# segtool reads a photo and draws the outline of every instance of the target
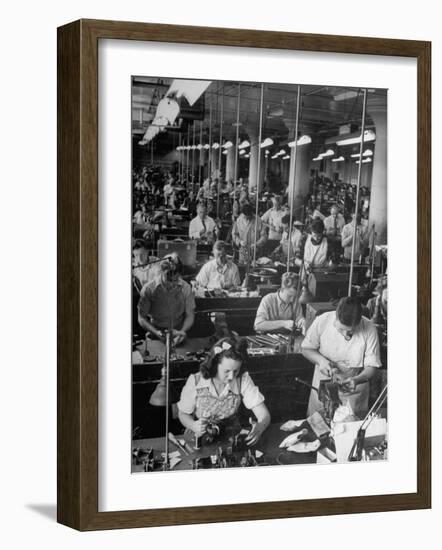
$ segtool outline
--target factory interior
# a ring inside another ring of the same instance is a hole
[[[302,84],[191,80],[160,77],[134,76],[132,80],[132,238],[132,472],[274,465],[325,464],[388,459],[387,355],[388,259],[387,220],[387,90]]]

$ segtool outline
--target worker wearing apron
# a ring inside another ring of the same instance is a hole
[[[253,425],[246,439],[249,445],[256,443],[270,422],[270,415],[264,402],[264,398],[248,373],[244,372],[247,356],[245,341],[226,338],[221,340],[213,347],[207,360],[201,366],[199,373],[190,375],[183,388],[178,406],[179,418],[184,427],[193,432],[199,437],[205,433],[209,423],[218,425],[222,431],[227,428],[230,432],[236,433],[240,431],[237,415],[241,402],[254,413],[257,421]]]
[[[355,416],[363,419],[368,411],[369,381],[376,373],[376,369],[381,366],[378,336],[375,326],[372,322],[362,316],[362,308],[358,298],[347,297],[340,300],[336,312],[327,312],[316,318],[308,330],[301,347],[303,355],[316,365],[312,385],[318,389],[321,379],[330,379],[333,372],[336,380],[340,381],[343,385],[339,392],[339,396],[343,405],[349,406]],[[322,403],[319,401],[317,391],[311,390],[308,408],[308,416],[322,408]]]

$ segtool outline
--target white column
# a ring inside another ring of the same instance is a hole
[[[369,218],[370,226],[375,223],[375,230],[377,234],[377,244],[387,244],[387,114],[385,108],[369,108],[368,112],[375,124],[376,140],[373,161],[371,184],[371,194]]]
[[[225,180],[228,181],[232,181],[232,183],[234,179],[235,161],[235,146],[231,147],[227,150],[226,161],[226,169]]]

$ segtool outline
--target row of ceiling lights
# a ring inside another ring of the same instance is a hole
[[[216,150],[220,148],[219,142],[214,142],[211,147],[209,144],[204,144],[179,146],[175,149],[179,151],[186,150],[199,150],[203,149],[207,150],[211,148]],[[336,146],[350,145],[360,143],[362,136],[360,135],[355,137],[341,139],[336,141]],[[292,141],[287,144],[289,148],[294,148],[297,144],[298,146],[311,143],[311,137],[307,135],[303,135],[296,141]],[[246,153],[246,149],[251,145],[248,140],[244,140],[238,145],[239,155],[243,158],[249,158],[251,153]],[[335,151],[330,148],[313,159],[314,162],[335,156]],[[290,156],[285,149],[281,149],[270,157],[272,159],[282,158],[282,160],[289,160]],[[265,157],[270,156],[270,152],[267,148],[272,146],[274,142],[272,138],[266,138],[260,144],[260,148],[266,148]],[[364,131],[364,143],[376,140],[376,134],[371,130]],[[374,154],[371,149],[366,149],[363,154],[364,160],[361,162],[366,163],[372,162],[370,157]],[[228,150],[233,147],[232,141],[226,141],[221,147],[224,150],[222,154],[227,154]],[[332,158],[332,162],[337,162],[346,161],[342,154],[340,157]],[[359,153],[350,155],[352,158],[359,158]],[[355,162],[359,163],[359,160]]]

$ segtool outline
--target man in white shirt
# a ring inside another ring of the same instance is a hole
[[[302,314],[301,305],[296,303],[298,276],[289,272],[282,275],[281,283],[281,287],[277,292],[268,294],[263,297],[258,308],[254,324],[254,330],[261,332],[279,331],[283,330],[292,331],[295,323],[298,328],[302,329],[305,325],[305,320]]]
[[[361,224],[361,219],[359,215],[357,216],[356,231],[356,236],[354,256],[355,262],[359,262],[368,243],[368,227]],[[344,226],[342,230],[341,240],[342,246],[344,249],[344,259],[347,261],[351,261],[355,220],[355,213],[352,216],[352,222]]]
[[[324,224],[322,220],[317,218],[313,220],[310,227],[311,233],[307,238],[304,247],[304,263],[307,269],[324,267],[327,263],[328,251],[328,242],[324,235]]]
[[[191,221],[189,225],[189,237],[192,239],[209,243],[213,243],[216,239],[218,233],[218,229],[215,222],[211,217],[207,216],[207,211],[206,206],[202,203],[200,203],[197,208],[197,216],[193,219]]]
[[[205,264],[202,267],[196,278],[197,283],[201,286],[210,289],[228,289],[238,287],[241,282],[238,268],[231,259],[227,259],[225,243],[222,241],[216,241],[213,247],[213,253],[214,259],[210,260]]]
[[[283,231],[282,224],[282,219],[286,213],[281,206],[281,198],[278,194],[272,197],[272,207],[261,216],[261,220],[268,229],[268,239],[266,245],[266,252],[271,253],[280,243]]]
[[[345,218],[339,211],[338,205],[334,204],[330,210],[330,216],[326,217],[324,220],[325,233],[328,241],[330,254],[334,261],[338,261],[342,254],[341,239],[342,230],[345,225]]]
[[[362,307],[358,298],[348,297],[340,299],[336,311],[326,312],[316,318],[311,325],[301,346],[303,355],[315,365],[315,369],[312,385],[317,388],[321,380],[331,378],[332,374],[341,385],[339,393],[342,404],[350,407],[354,415],[363,419],[368,410],[369,385],[368,381],[376,374],[377,368],[381,367],[379,342],[376,327],[372,322],[362,316]],[[308,411],[308,416],[322,408],[317,392],[312,390],[310,396]]]
[[[239,264],[247,264],[253,259],[255,247],[257,250],[257,259],[261,250],[267,239],[266,229],[260,218],[255,219],[254,211],[250,204],[246,203],[241,208],[241,214],[234,223],[232,229],[232,238],[234,243],[239,249]],[[256,244],[255,241],[255,220],[256,222]]]

